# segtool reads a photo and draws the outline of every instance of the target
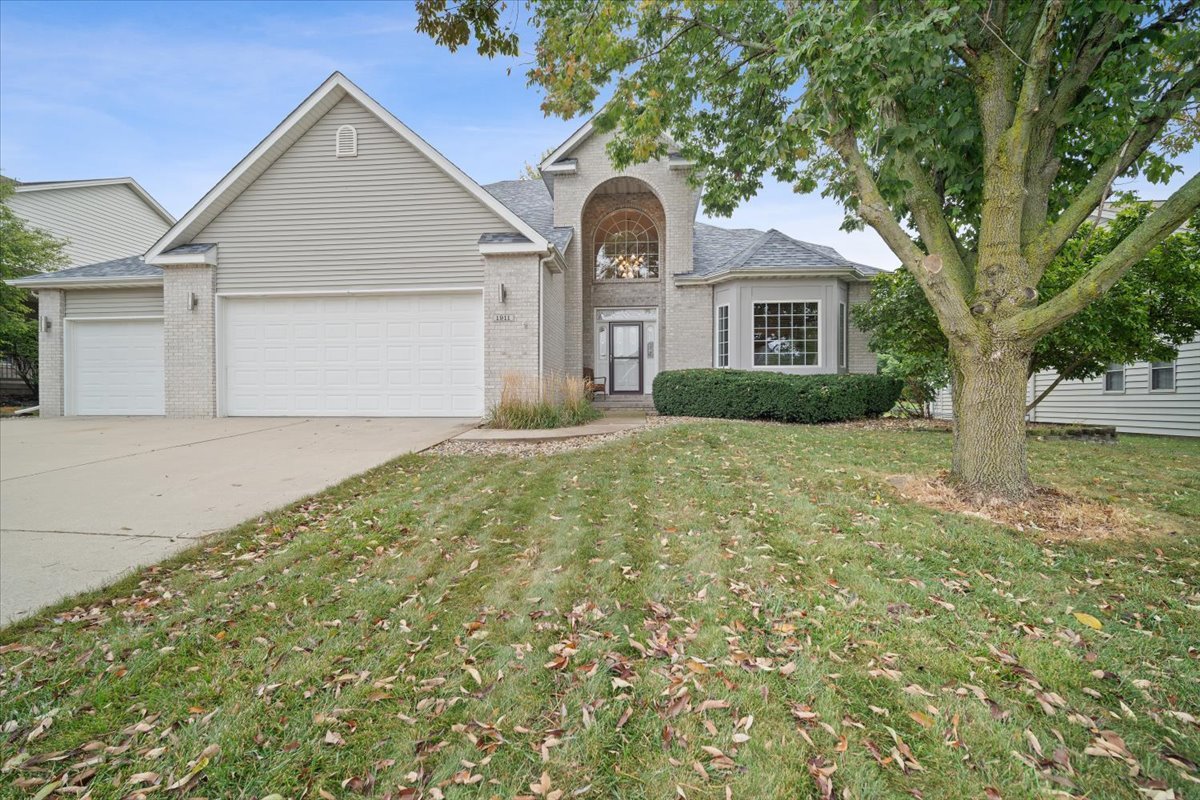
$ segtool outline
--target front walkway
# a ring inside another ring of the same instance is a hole
[[[186,420],[155,418],[8,419],[0,423],[0,626],[78,592],[108,583],[134,568],[150,564],[191,546],[203,535],[227,528],[318,491],[400,455],[433,446],[478,423],[472,419],[231,418]]]

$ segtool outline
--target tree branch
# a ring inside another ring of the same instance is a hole
[[[1030,342],[1035,341],[1080,311],[1089,303],[1112,287],[1129,269],[1182,224],[1200,205],[1200,173],[1192,177],[1161,206],[1149,215],[1111,251],[1063,292],[1037,307],[1023,311],[1000,323],[999,329],[1005,333]]]
[[[943,200],[926,171],[911,151],[896,149],[896,156],[899,174],[909,185],[909,190],[906,194],[906,205],[912,214],[922,240],[930,252],[940,254],[945,261],[949,277],[954,281],[963,297],[968,297],[971,291],[972,281],[963,257],[964,249],[951,228],[944,212]],[[880,113],[883,119],[897,124],[907,122],[907,113],[901,104],[893,99],[884,103]]]
[[[829,143],[840,156],[849,170],[857,188],[858,214],[876,230],[921,286],[930,302],[947,337],[965,345],[974,341],[975,324],[964,295],[957,285],[948,280],[944,272],[942,256],[935,254],[925,255],[899,224],[878,188],[873,173],[860,152],[853,129],[845,128],[828,137]]]
[[[1034,277],[1040,277],[1046,267],[1099,204],[1115,176],[1119,176],[1143,154],[1167,123],[1185,103],[1187,99],[1200,83],[1200,68],[1194,67],[1183,74],[1180,78],[1145,115],[1136,121],[1125,144],[1097,169],[1092,179],[1077,195],[1074,201],[1051,223],[1046,224],[1036,238],[1024,248],[1024,254]]]

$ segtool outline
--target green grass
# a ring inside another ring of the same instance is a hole
[[[0,795],[20,798],[82,773],[95,799],[157,785],[159,796],[405,797],[401,785],[460,799],[525,796],[544,771],[564,798],[725,798],[814,797],[808,761],[819,756],[835,766],[836,797],[975,798],[993,788],[1003,797],[1140,798],[1138,780],[1162,780],[1180,797],[1200,796],[1181,763],[1200,762],[1200,731],[1185,714],[1200,715],[1200,443],[1129,437],[1112,446],[1031,441],[1036,479],[1126,508],[1177,533],[1134,541],[1049,543],[973,518],[936,512],[897,500],[883,479],[894,472],[930,472],[947,462],[950,438],[942,434],[710,422],[657,429],[597,448],[545,458],[413,456],[398,460],[112,587],[0,633]],[[1100,730],[1122,737],[1132,761],[1086,754]],[[220,747],[184,790],[167,791],[212,744]],[[1094,615],[1103,630],[1083,625],[1072,612]],[[893,748],[923,768],[896,763]]]

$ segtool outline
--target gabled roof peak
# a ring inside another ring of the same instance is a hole
[[[527,237],[535,246],[548,248],[548,242],[524,220],[493,197],[464,172],[340,72],[335,71],[232,169],[147,252],[146,259],[150,263],[165,252],[188,242],[199,233],[320,119],[345,97],[350,97],[411,145],[505,222]]]

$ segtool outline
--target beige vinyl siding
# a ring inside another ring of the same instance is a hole
[[[477,247],[480,234],[514,230],[490,209],[349,96],[336,104],[199,233],[192,241],[219,244],[217,287],[219,292],[389,288],[416,285],[441,286],[482,285],[483,263]],[[358,156],[351,158],[335,157],[335,133],[345,123],[358,130]]]
[[[65,292],[65,308],[67,317],[117,317],[163,315],[163,292],[161,286],[143,288],[103,289],[80,289]]]
[[[142,254],[165,233],[170,225],[126,184],[110,184],[21,191],[14,193],[8,202],[15,213],[32,225],[67,241],[64,251],[71,267],[90,264]]]

